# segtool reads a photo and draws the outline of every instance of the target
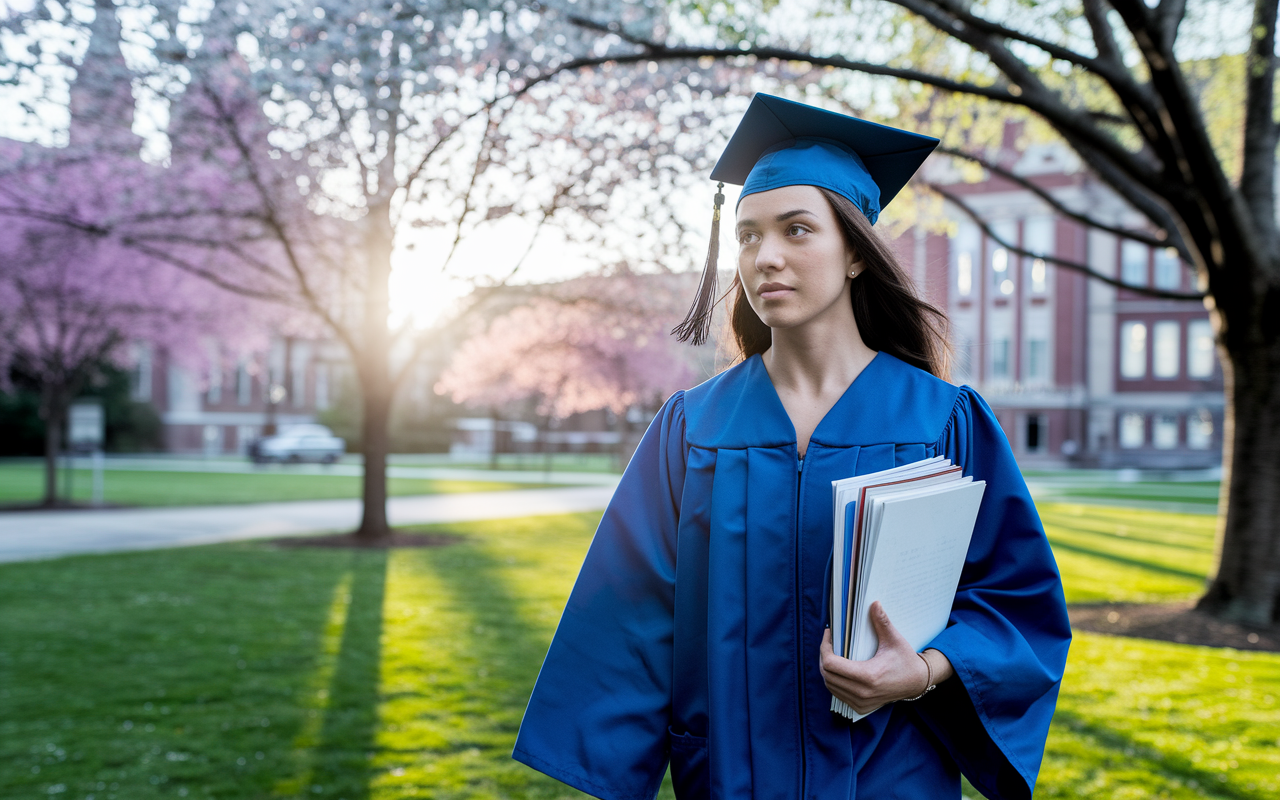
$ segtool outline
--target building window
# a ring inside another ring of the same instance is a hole
[[[1010,349],[1010,340],[1006,338],[993,340],[992,349],[991,375],[992,379],[1007,379],[1010,375],[1010,365],[1009,361]]]
[[[1043,339],[1028,339],[1027,344],[1027,381],[1045,381],[1048,377],[1048,341]]]
[[[1014,285],[1009,268],[1009,251],[1002,247],[997,247],[992,250],[991,261],[991,266],[993,278],[993,287],[1002,295],[1008,296],[1014,292]]]
[[[1201,410],[1187,418],[1187,447],[1194,449],[1207,449],[1211,447],[1214,426],[1212,415],[1206,410]]]
[[[1169,414],[1160,414],[1153,419],[1152,442],[1155,447],[1161,449],[1172,449],[1178,446],[1178,416]]]
[[[317,410],[327,410],[331,407],[330,390],[330,370],[327,364],[320,363],[315,365],[314,379],[315,383],[315,406]]]
[[[1037,453],[1045,451],[1047,444],[1047,425],[1044,415],[1036,414],[1028,414],[1026,418],[1025,435],[1025,450],[1029,453]]]
[[[1132,240],[1125,240],[1121,246],[1121,275],[1122,281],[1130,285],[1143,286],[1147,285],[1149,250],[1146,245]]]
[[[1044,259],[1037,258],[1032,261],[1030,272],[1030,278],[1031,292],[1034,294],[1044,294],[1047,290],[1047,266]]]
[[[972,291],[973,277],[973,261],[972,254],[968,252],[961,252],[957,258],[957,290],[959,295],[963,297],[967,297],[971,295]]]
[[[1119,442],[1121,448],[1141,448],[1145,443],[1145,419],[1143,414],[1135,412],[1126,412],[1120,417]]]
[[[206,399],[209,404],[215,404],[220,403],[222,398],[223,380],[222,367],[219,349],[216,341],[207,341],[206,355],[208,359],[207,388]]]
[[[1176,248],[1168,247],[1156,251],[1154,261],[1154,280],[1156,288],[1175,290],[1181,288],[1183,267]]]
[[[241,361],[237,367],[237,402],[241,405],[249,405],[252,400],[252,377],[249,371],[248,366],[245,362]]]
[[[306,395],[306,366],[305,362],[295,362],[291,371],[291,384],[289,393],[294,407],[301,407],[305,405]]]
[[[1023,226],[1023,247],[1032,253],[1051,254],[1055,251],[1055,232],[1056,220],[1049,216],[1039,216],[1026,219]],[[1024,277],[1032,294],[1045,294],[1047,290],[1047,264],[1043,258],[1034,258],[1023,262],[1027,267],[1028,274]]]
[[[1180,358],[1180,343],[1181,335],[1179,321],[1158,321],[1153,326],[1153,361],[1152,370],[1155,377],[1164,379],[1177,378],[1179,374]]]
[[[1120,372],[1122,377],[1128,379],[1139,379],[1145,377],[1146,373],[1147,353],[1147,329],[1145,324],[1141,322],[1126,322],[1121,325],[1121,335]]]
[[[1208,320],[1194,320],[1188,323],[1188,376],[1194,378],[1212,378],[1214,367],[1214,341],[1211,325]]]
[[[132,400],[142,402],[149,402],[152,398],[153,355],[152,349],[149,343],[139,342],[134,344],[132,356],[132,368],[130,372],[130,395]]]

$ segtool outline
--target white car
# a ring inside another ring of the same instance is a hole
[[[314,461],[327,464],[337,461],[345,452],[345,442],[342,438],[334,436],[331,430],[325,426],[317,424],[303,424],[286,427],[278,434],[257,439],[250,448],[250,456],[257,463]]]

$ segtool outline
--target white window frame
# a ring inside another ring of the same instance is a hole
[[[1181,324],[1176,320],[1162,320],[1155,322],[1152,326],[1152,375],[1158,379],[1177,379],[1180,375],[1180,364]]]
[[[1145,378],[1147,374],[1148,328],[1145,322],[1136,320],[1122,322],[1120,329],[1120,375],[1125,380],[1137,380]]]
[[[1190,320],[1187,326],[1187,373],[1189,378],[1206,379],[1213,376],[1216,356],[1214,338],[1210,321],[1205,319]]]

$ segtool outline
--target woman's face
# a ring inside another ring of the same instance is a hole
[[[751,307],[769,328],[790,328],[802,325],[830,313],[852,313],[849,301],[850,269],[861,270],[862,265],[848,248],[839,221],[827,200],[815,186],[795,185],[752,194],[742,199],[737,212],[736,236],[739,246],[738,273]]]

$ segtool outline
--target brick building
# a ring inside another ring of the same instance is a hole
[[[993,407],[1023,467],[1063,465],[1162,468],[1213,467],[1220,463],[1224,384],[1207,312],[1200,302],[1156,299],[1109,285],[1039,259],[1019,257],[987,235],[959,206],[947,203],[952,235],[927,233],[922,225],[896,240],[897,249],[928,297],[950,315],[956,359],[952,380],[975,386]],[[1170,249],[1157,249],[1086,226],[1060,214],[1023,185],[991,175],[979,183],[963,183],[951,165],[941,160],[926,167],[928,180],[945,186],[981,217],[1001,240],[1026,250],[1086,264],[1095,271],[1132,284],[1186,292],[1195,291],[1195,273]],[[1018,152],[1009,146],[998,155],[1004,167],[1044,189],[1062,205],[1112,225],[1137,228],[1145,222],[1111,190],[1086,171],[1072,152],[1057,146],[1034,146]]]

